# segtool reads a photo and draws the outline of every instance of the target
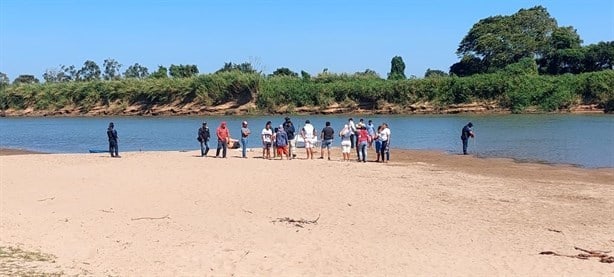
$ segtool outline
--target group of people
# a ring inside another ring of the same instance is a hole
[[[296,144],[299,139],[303,142],[307,159],[314,159],[314,149],[319,141],[316,129],[309,120],[306,120],[304,126],[297,132],[290,118],[286,117],[284,123],[272,129],[272,122],[268,120],[260,133],[260,138],[262,145],[262,159],[285,158],[289,160],[296,158]],[[350,161],[351,149],[355,149],[357,162],[366,162],[368,150],[375,144],[376,162],[387,163],[390,159],[390,150],[391,132],[387,123],[383,123],[376,128],[371,119],[365,124],[362,118],[357,124],[350,117],[338,135],[341,140],[341,148],[344,161]],[[241,148],[242,158],[247,158],[247,151],[248,139],[252,133],[248,126],[248,121],[243,121],[241,125],[241,136],[240,141],[232,139],[226,122],[222,121],[215,133],[217,139],[216,158],[227,158],[227,148]],[[331,160],[331,150],[335,136],[335,131],[328,120],[320,133],[320,159],[324,159],[325,149],[327,154],[327,159]],[[211,136],[207,122],[203,122],[198,131],[198,140],[200,144],[202,158],[206,157],[210,149],[209,144]],[[119,157],[118,148],[118,136],[112,121],[107,130],[107,135],[109,142],[109,151],[112,157]],[[470,121],[461,131],[461,139],[463,147],[463,154],[467,154],[468,139],[475,136],[472,129],[473,125]]]
[[[317,130],[308,119],[301,129],[297,131],[291,119],[287,116],[283,123],[273,128],[272,121],[267,121],[259,136],[261,144],[263,159],[286,159],[290,160],[297,157],[297,142],[303,142],[307,159],[314,159],[314,149],[320,141],[320,159],[324,159],[325,150],[329,161],[331,157],[331,151],[336,133],[330,122],[326,122],[319,136]],[[351,149],[356,149],[356,159],[363,162],[367,161],[367,149],[372,148],[374,143],[377,156],[376,162],[388,162],[390,158],[389,151],[391,132],[387,123],[382,124],[376,128],[370,119],[367,124],[362,119],[357,123],[351,117],[338,134],[341,139],[341,146],[344,161],[349,161]],[[240,141],[235,141],[231,138],[226,122],[221,122],[215,133],[217,140],[217,148],[215,157],[226,158],[228,148],[241,148],[241,158],[247,158],[248,141],[252,132],[249,128],[247,121],[243,121],[241,127],[241,136]],[[198,138],[201,148],[201,156],[205,157],[208,153],[211,136],[207,123],[203,122],[198,131]]]

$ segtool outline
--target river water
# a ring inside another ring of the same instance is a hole
[[[460,130],[468,121],[473,122],[476,136],[469,144],[469,152],[480,157],[505,157],[522,161],[570,164],[585,167],[614,167],[614,115],[581,115],[541,114],[537,115],[459,115],[363,116],[366,121],[370,119],[377,125],[383,122],[388,123],[392,131],[391,148],[439,150],[455,154],[461,153]],[[185,150],[198,149],[197,130],[203,121],[207,121],[213,135],[216,128],[222,120],[229,124],[232,137],[239,138],[240,122],[246,119],[252,132],[248,147],[260,147],[258,135],[269,119],[275,127],[283,122],[283,116],[218,116],[214,117],[132,117],[16,118],[0,118],[0,148],[17,148],[54,153],[86,153],[90,149],[107,149],[106,129],[109,122],[114,122],[120,138],[119,151]],[[334,130],[339,131],[348,120],[348,115],[313,116],[290,116],[297,129],[309,118],[318,131],[323,128],[326,121],[330,121]],[[339,146],[340,142],[337,138],[334,145]],[[356,123],[360,117],[354,117]]]

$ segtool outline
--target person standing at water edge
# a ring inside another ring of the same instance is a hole
[[[382,159],[382,162],[387,163],[389,160],[389,148],[390,144],[391,132],[387,124],[388,123],[383,123],[382,126],[382,130],[379,134],[379,137],[381,141],[380,155]]]
[[[220,150],[223,149],[222,153],[222,157],[226,159],[227,150],[230,139],[229,131],[227,127],[226,122],[221,122],[220,126],[217,128],[216,133],[218,141],[218,143],[216,153],[216,158],[219,158]]]
[[[118,153],[118,137],[117,132],[114,128],[114,123],[110,122],[107,130],[107,134],[109,143],[109,150],[111,157],[120,157]]]
[[[473,125],[470,121],[468,124],[463,127],[461,135],[462,144],[463,150],[463,154],[466,155],[467,155],[467,153],[468,141],[470,137],[474,137],[475,136],[472,129]]]
[[[369,135],[371,139],[368,145],[369,148],[371,148],[374,140],[376,136],[375,132],[375,128],[372,122],[372,120],[369,120],[368,123],[368,125],[366,126],[368,134]]]
[[[351,139],[351,131],[348,124],[345,124],[343,129],[340,131],[339,135],[341,138],[342,153],[343,157],[343,161],[349,161],[350,159]]]
[[[301,131],[301,135],[304,141],[307,157],[307,159],[313,159],[313,149],[314,139],[316,138],[316,134],[314,126],[310,123],[310,120],[306,120],[304,125]]]
[[[353,120],[353,118],[349,118],[348,122],[348,126],[351,133],[350,138],[351,136],[351,148],[352,150],[355,146],[355,136],[356,130],[357,132],[356,126]]]
[[[242,123],[241,134],[241,140],[242,154],[242,158],[247,158],[246,153],[247,145],[248,141],[248,137],[251,133],[251,132],[247,125],[248,125],[247,121],[243,121]]]
[[[261,132],[261,136],[263,149],[263,159],[270,159],[270,150],[272,143],[272,137],[273,133],[271,129],[271,121],[267,121],[269,122],[266,122],[265,127]]]
[[[210,138],[210,132],[206,122],[203,122],[201,128],[199,128],[198,133],[198,138],[197,138],[200,143],[201,151],[201,157],[205,157],[207,154],[209,150],[209,146],[208,142]]]
[[[327,121],[325,124],[325,128],[322,129],[321,136],[322,141],[321,148],[321,154],[320,159],[324,159],[324,148],[328,149],[327,150],[327,154],[328,160],[332,160],[330,158],[330,148],[332,145],[334,137],[334,130],[331,126],[330,127],[331,123]]]
[[[366,163],[367,157],[367,145],[371,142],[371,138],[369,135],[365,125],[363,123],[359,123],[357,127],[358,129],[358,133],[357,148],[359,149],[358,160]]]
[[[277,128],[277,131],[274,137],[275,137],[275,143],[277,147],[276,151],[281,160],[283,160],[284,154],[289,160],[290,158],[288,152],[288,139],[287,134],[284,129],[282,124]]]
[[[290,159],[296,157],[296,145],[295,128],[289,117],[285,117],[285,121],[283,125],[283,128],[287,135],[288,139],[288,155]]]

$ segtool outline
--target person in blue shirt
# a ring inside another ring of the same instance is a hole
[[[466,155],[467,155],[467,153],[468,141],[470,137],[474,137],[475,136],[472,129],[473,125],[470,121],[469,123],[464,126],[462,130],[461,137],[463,150],[463,154]]]
[[[372,122],[372,120],[369,120],[368,123],[367,127],[366,125],[367,131],[368,133],[371,138],[371,139],[369,142],[369,143],[368,147],[371,148],[374,140],[375,140],[376,135],[375,134],[375,128]]]
[[[120,157],[118,153],[118,137],[117,132],[114,128],[114,123],[110,122],[107,130],[107,134],[109,143],[109,150],[111,157]]]

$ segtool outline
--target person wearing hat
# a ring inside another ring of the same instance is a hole
[[[120,157],[118,153],[118,137],[117,132],[114,128],[114,123],[110,122],[107,130],[107,134],[109,143],[109,150],[111,157]]]
[[[463,127],[462,131],[461,136],[463,151],[463,155],[467,155],[467,153],[468,141],[470,137],[474,137],[475,136],[472,129],[473,125],[472,122],[469,122],[468,124]]]
[[[316,132],[314,126],[309,122],[311,121],[306,119],[305,124],[301,130],[301,137],[303,138],[305,146],[307,157],[307,159],[313,159],[313,148],[314,140],[317,136],[316,137]]]
[[[296,131],[294,126],[289,117],[285,117],[285,121],[283,124],[283,128],[287,135],[288,139],[288,153],[289,159],[296,157],[296,138],[295,133]]]
[[[201,157],[205,157],[207,154],[210,148],[208,143],[210,138],[210,132],[206,122],[202,122],[202,127],[199,128],[198,132],[198,136],[197,140],[199,141],[201,150]]]
[[[362,161],[362,162],[366,163],[367,157],[367,146],[371,141],[371,136],[369,136],[368,132],[365,125],[363,123],[359,123],[357,126],[358,131],[357,140],[357,149],[359,149],[358,156],[358,162]]]
[[[248,136],[252,133],[251,132],[247,125],[248,125],[247,121],[243,121],[242,124],[241,133],[241,137],[242,157],[247,159],[246,152],[248,140]]]

